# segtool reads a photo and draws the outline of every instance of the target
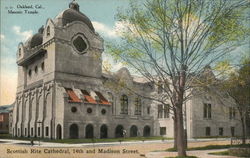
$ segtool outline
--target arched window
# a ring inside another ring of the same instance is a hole
[[[46,31],[46,35],[49,36],[50,36],[50,26],[48,26]]]
[[[122,95],[120,99],[121,105],[121,114],[128,114],[128,97],[126,95]]]
[[[111,92],[108,92],[108,101],[110,102],[112,109],[112,114],[114,114],[114,105],[113,96]]]
[[[88,138],[94,138],[94,128],[92,124],[88,124],[86,127],[85,132],[85,137]]]
[[[70,139],[77,139],[79,137],[78,132],[78,125],[74,124],[73,123],[70,127],[69,131]]]
[[[141,115],[141,109],[142,103],[141,102],[141,98],[137,97],[135,100],[135,115]]]
[[[138,136],[138,130],[137,126],[133,125],[132,127],[131,125],[130,132],[130,137],[134,137]]]
[[[103,138],[108,138],[108,127],[104,124],[103,124],[100,129],[100,136],[101,140]]]

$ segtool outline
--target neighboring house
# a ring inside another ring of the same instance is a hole
[[[13,112],[13,136],[22,137],[39,137],[55,139],[76,138],[107,138],[122,137],[125,132],[127,137],[144,136],[158,136],[173,137],[173,124],[172,115],[168,106],[164,106],[156,102],[136,95],[123,88],[119,89],[113,82],[114,78],[120,81],[124,81],[128,85],[136,89],[137,93],[143,96],[154,96],[161,95],[162,91],[146,80],[140,77],[132,76],[127,68],[122,68],[115,73],[108,74],[102,73],[102,54],[104,50],[103,40],[98,33],[96,33],[92,23],[87,16],[80,12],[79,5],[75,2],[70,2],[70,8],[63,11],[54,19],[48,19],[44,27],[41,27],[38,32],[25,42],[19,44],[17,53],[18,75],[18,83],[15,106]],[[185,104],[186,118],[185,129],[187,127],[188,137],[225,136],[238,135],[240,130],[234,118],[238,116],[235,112],[232,119],[226,112],[231,106],[223,107],[211,97],[205,95],[201,96],[196,95]]]
[[[12,112],[14,104],[10,105],[4,105],[0,106],[0,133],[11,133],[12,125]]]

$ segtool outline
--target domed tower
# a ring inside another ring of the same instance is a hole
[[[83,89],[87,85],[96,85],[96,87],[101,84],[102,68],[102,61],[101,57],[103,50],[103,40],[96,32],[89,18],[80,11],[77,1],[73,1],[69,4],[69,8],[63,11],[53,19],[48,19],[45,25],[40,28],[37,33],[32,36],[24,43],[19,44],[17,53],[18,75],[18,82],[16,98],[16,104],[13,113],[13,136],[33,136],[49,138],[55,138],[55,134],[56,124],[60,124],[63,128],[64,107],[68,101],[66,90],[67,87],[70,88],[78,87]]]

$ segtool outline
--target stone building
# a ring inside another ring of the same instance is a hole
[[[102,72],[102,66],[103,40],[95,30],[90,20],[87,16],[80,12],[78,4],[74,1],[69,4],[69,8],[60,13],[53,19],[48,19],[45,25],[40,28],[37,33],[25,42],[19,44],[17,53],[18,75],[18,84],[16,98],[16,102],[13,113],[13,136],[21,137],[39,137],[55,139],[76,138],[107,138],[122,137],[125,129],[127,137],[142,136],[160,136],[173,137],[173,125],[172,116],[168,107],[155,102],[130,93],[125,89],[118,90],[113,87],[105,86],[111,83],[113,78],[117,78],[124,81],[129,85],[136,88],[137,92],[143,96],[159,94],[159,90],[144,79],[138,77],[132,76],[125,67],[113,74],[106,74]],[[235,120],[229,120],[228,116],[223,119],[217,110],[218,115],[213,113],[217,105],[213,100],[200,97],[187,102],[186,109],[186,126],[188,133],[188,137],[197,137],[219,135],[231,135],[229,131],[233,129],[236,135],[238,128]],[[207,108],[203,118],[203,106]]]

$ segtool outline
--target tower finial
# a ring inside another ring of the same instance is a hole
[[[69,8],[73,9],[77,11],[79,11],[79,7],[78,3],[74,0],[71,2],[70,1]]]

